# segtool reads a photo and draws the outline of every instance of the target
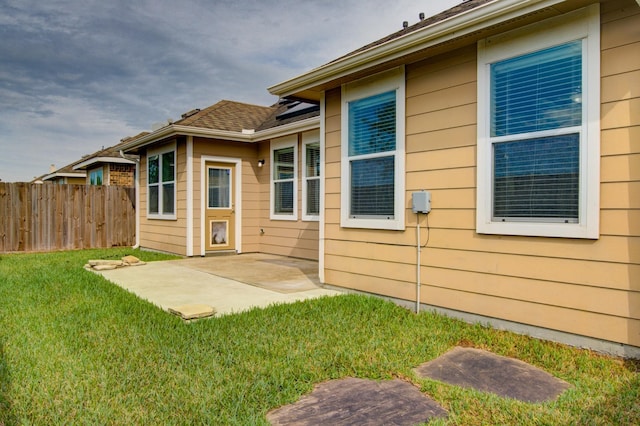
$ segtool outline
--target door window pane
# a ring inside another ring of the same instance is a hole
[[[231,175],[231,170],[227,168],[209,168],[208,185],[208,208],[230,208]]]

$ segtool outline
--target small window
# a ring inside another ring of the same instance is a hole
[[[321,163],[320,156],[319,132],[311,132],[303,135],[304,157],[304,167],[303,202],[304,220],[318,220],[320,212],[320,167]]]
[[[90,185],[96,185],[98,186],[103,185],[103,169],[101,168],[90,171]]]
[[[148,167],[148,171],[147,175],[148,181],[147,187],[148,191],[148,215],[150,218],[171,219],[176,219],[175,210],[175,178],[176,174],[175,165],[175,146],[169,151],[154,153],[150,153],[147,158]]]
[[[343,87],[342,132],[342,164],[341,225],[347,227],[390,229],[404,229],[404,70],[400,68],[366,80],[349,84]]]
[[[598,199],[599,118],[599,94],[599,36],[597,28],[598,13],[591,14],[597,25],[589,25],[586,9],[563,18],[565,26],[546,25],[554,30],[518,32],[512,37],[504,36],[480,42],[478,78],[479,100],[478,193],[477,228],[480,233],[500,233],[518,235],[555,236],[592,238],[597,236]]]
[[[296,179],[297,173],[297,136],[292,136],[273,141],[271,148],[271,201],[271,219],[297,220],[297,183]]]

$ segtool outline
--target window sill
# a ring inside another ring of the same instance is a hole
[[[403,217],[402,220],[396,219],[364,219],[344,218],[343,216],[340,226],[344,228],[376,229],[383,230],[405,230],[404,219]]]
[[[147,217],[148,220],[177,220],[177,215],[156,215],[148,214]]]
[[[272,214],[270,217],[270,220],[292,221],[297,221],[297,216],[293,215],[276,215]]]
[[[541,237],[564,238],[591,239],[599,239],[599,233],[597,226],[590,226],[585,224],[547,223],[517,223],[493,222],[481,223],[479,220],[476,227],[476,232],[480,234],[502,235],[525,236]]]

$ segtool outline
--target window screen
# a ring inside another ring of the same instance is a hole
[[[350,177],[350,217],[393,218],[395,205],[394,199],[395,195],[395,158],[394,154],[396,147],[396,94],[394,90],[355,101],[349,102],[349,135]],[[393,155],[379,155],[390,151]]]
[[[494,220],[513,220],[533,218],[546,218],[550,221],[561,221],[573,223],[578,222],[579,202],[579,137],[577,133],[562,136],[531,139],[514,142],[498,143],[494,145]]]
[[[582,63],[581,40],[499,62],[491,66],[491,110],[492,114],[491,127],[491,136],[501,136],[540,131],[580,125],[582,108]]]
[[[294,177],[295,179],[294,147],[278,149],[273,151],[273,162],[274,166],[273,170],[274,190],[274,214],[293,214],[294,210]]]
[[[320,197],[320,147],[318,143],[310,143],[305,145],[305,170],[306,192],[306,215],[319,215]]]
[[[501,138],[493,141],[493,221],[579,222],[580,151],[580,134],[576,127],[582,125],[582,42],[579,40],[502,61],[491,65],[491,138]],[[508,136],[526,134],[512,140]]]
[[[396,140],[396,93],[391,91],[349,103],[349,155],[354,156],[395,150]]]

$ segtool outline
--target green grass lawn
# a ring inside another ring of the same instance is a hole
[[[266,413],[311,391],[314,384],[344,376],[387,380],[398,376],[411,381],[450,412],[448,419],[435,424],[640,424],[640,383],[635,363],[462,322],[426,312],[417,315],[388,302],[369,297],[350,295],[258,309],[241,314],[186,323],[81,267],[90,258],[116,258],[130,253],[148,261],[164,259],[164,255],[127,249],[98,250],[0,256],[0,425],[23,424],[266,424]],[[416,377],[413,368],[446,352],[457,344],[470,345],[530,362],[573,385],[553,403],[528,404]]]

